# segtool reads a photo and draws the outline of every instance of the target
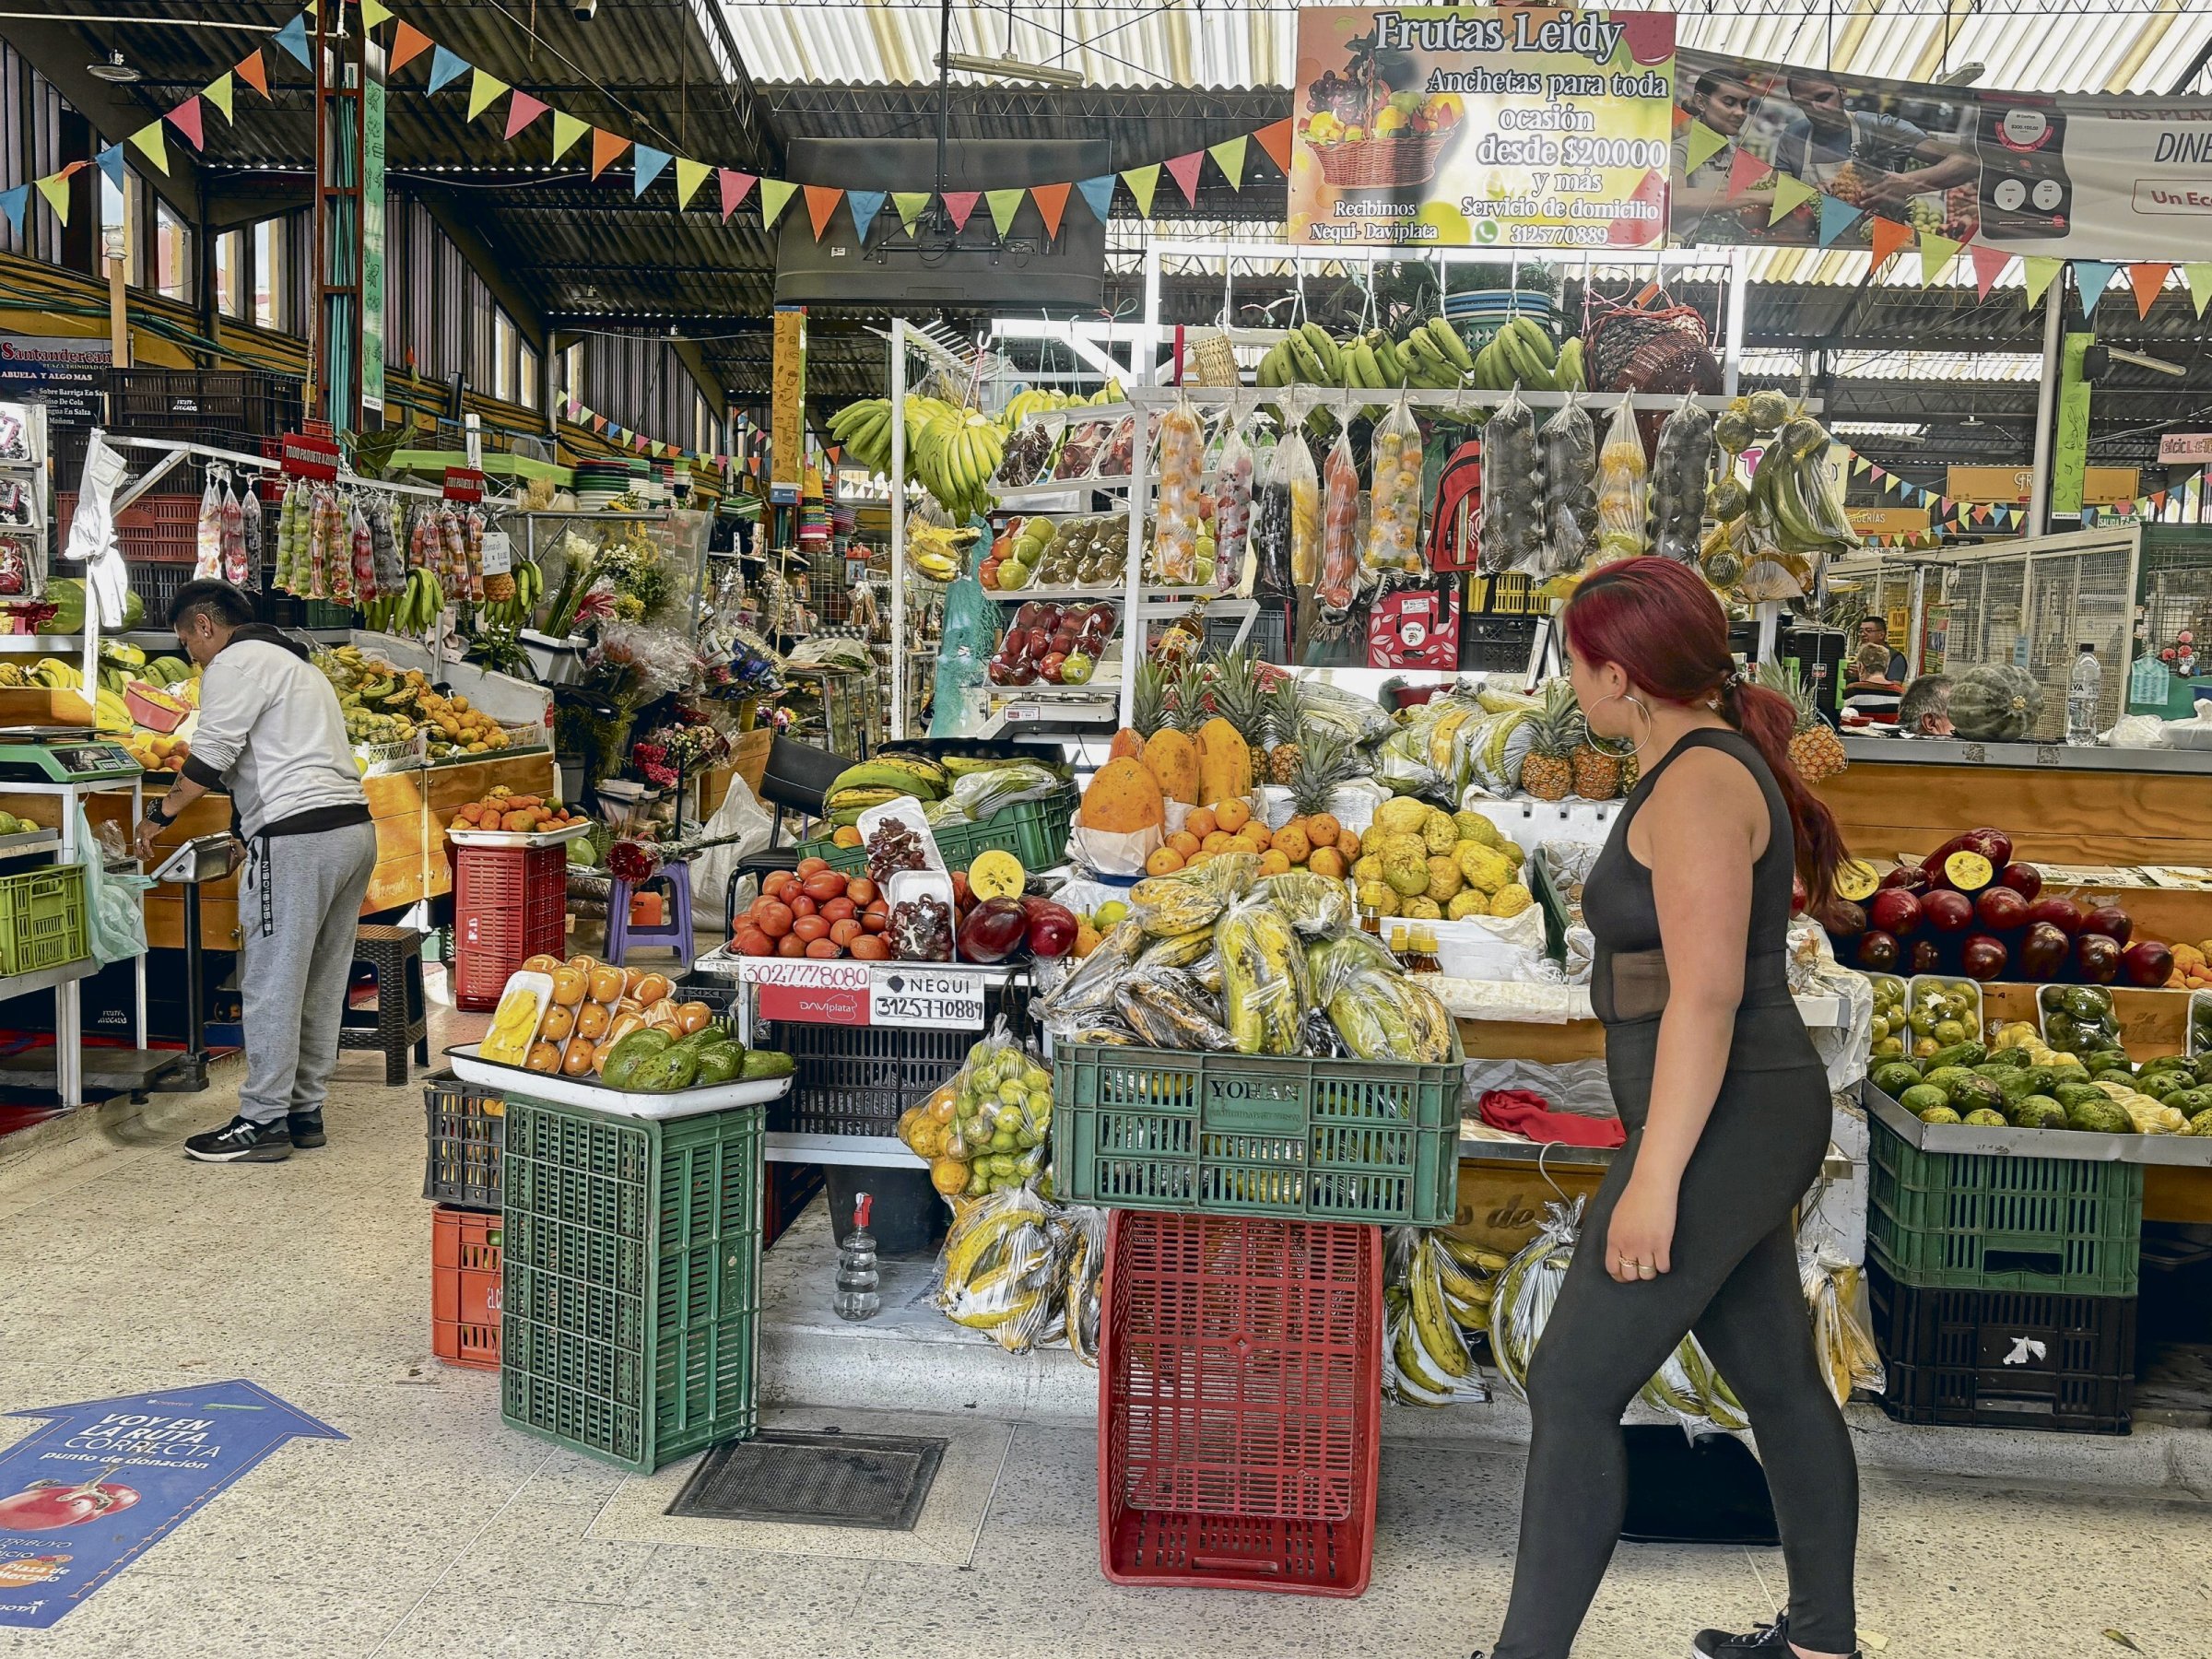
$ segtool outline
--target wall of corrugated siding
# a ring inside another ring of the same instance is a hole
[[[582,384],[574,394],[591,409],[656,440],[690,446],[696,402],[704,391],[669,342],[642,335],[594,334],[583,335]],[[720,418],[720,396],[707,393],[714,418]]]

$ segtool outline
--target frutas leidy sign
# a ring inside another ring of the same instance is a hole
[[[1663,245],[1667,226],[1676,23],[1671,13],[1583,11],[1545,7],[1307,7],[1299,10],[1289,240],[1305,244],[1646,249]]]

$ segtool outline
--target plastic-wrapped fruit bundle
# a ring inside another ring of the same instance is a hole
[[[1713,448],[1712,422],[1710,415],[1687,395],[1662,425],[1657,441],[1655,465],[1651,483],[1653,551],[1682,562],[1697,562],[1700,551],[1700,535]]]
[[[1320,573],[1314,587],[1315,597],[1325,609],[1340,612],[1348,609],[1357,592],[1359,573],[1357,541],[1360,500],[1359,477],[1347,430],[1340,434],[1329,455],[1326,472]]]
[[[1248,544],[1253,490],[1254,461],[1240,429],[1232,427],[1222,447],[1218,460],[1214,495],[1213,528],[1216,546],[1216,587],[1220,594],[1232,592],[1241,584]]]
[[[1646,501],[1648,467],[1630,394],[1624,394],[1613,415],[1598,459],[1598,557],[1608,561],[1646,552]]]
[[[1544,484],[1534,415],[1516,393],[1510,394],[1483,428],[1483,492],[1481,508],[1479,568],[1485,575],[1537,569],[1546,541],[1543,511]]]
[[[1276,445],[1255,507],[1252,535],[1256,559],[1255,596],[1287,601],[1298,587],[1312,587],[1319,567],[1319,482],[1310,453],[1303,442],[1289,437]]]
[[[1371,444],[1371,518],[1361,560],[1370,573],[1418,574],[1422,568],[1418,540],[1422,512],[1424,452],[1419,428],[1403,399],[1374,431]]]
[[[1158,534],[1153,546],[1159,581],[1173,585],[1187,585],[1196,580],[1199,545],[1212,504],[1203,487],[1205,432],[1198,412],[1185,400],[1166,414],[1159,429]]]
[[[1545,550],[1540,568],[1546,577],[1562,574],[1579,569],[1594,541],[1598,519],[1596,487],[1597,446],[1594,424],[1578,395],[1570,395],[1569,401],[1546,422],[1538,434],[1544,477]]]

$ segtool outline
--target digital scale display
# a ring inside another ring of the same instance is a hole
[[[124,747],[104,740],[44,741],[0,736],[0,780],[25,782],[61,783],[131,780],[139,776],[142,769]]]

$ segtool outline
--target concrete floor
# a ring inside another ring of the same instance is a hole
[[[229,1113],[237,1068],[135,1128],[0,1141],[0,1412],[210,1378],[249,1377],[352,1438],[292,1442],[180,1527],[51,1631],[0,1631],[0,1655],[874,1655],[911,1659],[1210,1653],[1221,1659],[1458,1659],[1493,1636],[1509,1583],[1521,1465],[1510,1439],[1424,1437],[1386,1445],[1372,1585],[1359,1601],[1113,1588],[1097,1569],[1095,1438],[1085,1423],[986,1407],[947,1415],[788,1405],[770,1412],[776,1424],[944,1435],[953,1450],[916,1535],[712,1526],[660,1514],[688,1465],[638,1480],[502,1428],[495,1376],[447,1369],[427,1357],[429,1219],[420,1192],[423,1119],[419,1088],[383,1089],[376,1058],[351,1055],[330,1106],[331,1146],[278,1166],[202,1168],[182,1159],[175,1139]],[[2212,1656],[2212,1435],[2167,1429],[2156,1440],[2066,1445],[2067,1487],[2035,1480],[2059,1437],[1939,1431],[1954,1466],[2008,1470],[1991,1479],[1869,1472],[1861,1555],[1862,1621],[1870,1659],[2118,1659],[2114,1630],[2150,1659]],[[1624,1546],[1575,1651],[1583,1659],[1673,1659],[1700,1624],[1763,1618],[1783,1595],[1774,1553]],[[0,1445],[40,1424],[0,1416]]]

